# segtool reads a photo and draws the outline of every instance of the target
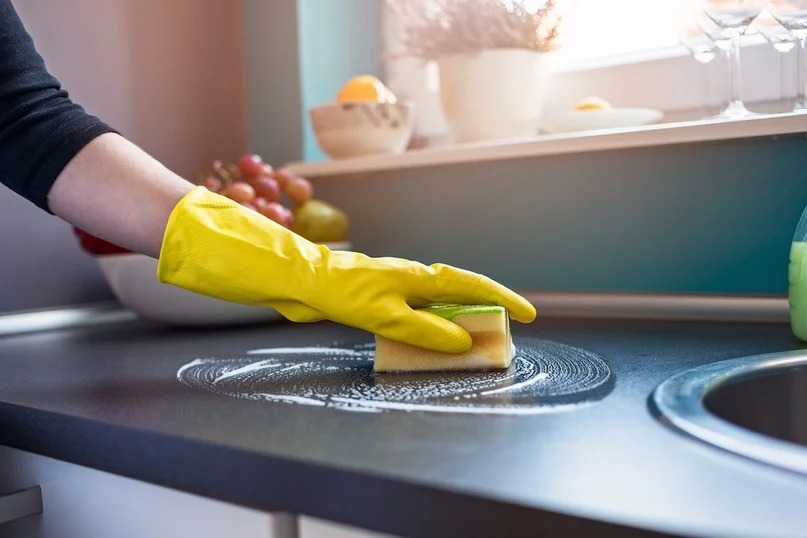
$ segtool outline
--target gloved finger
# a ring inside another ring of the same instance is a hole
[[[395,319],[392,323],[381,323],[371,330],[386,338],[419,347],[445,353],[463,353],[468,351],[472,345],[471,335],[462,327],[436,315],[423,311],[410,310],[408,306],[403,306],[410,312]]]
[[[425,291],[429,294],[421,298],[434,302],[439,302],[463,304],[492,304],[502,306],[507,309],[510,317],[519,322],[528,323],[533,321],[536,316],[536,311],[533,305],[522,296],[493,280],[483,275],[443,264],[435,264],[431,266],[435,276],[431,283],[426,283],[428,279],[424,279]]]
[[[322,320],[324,317],[320,312],[300,302],[291,300],[284,300],[280,301],[274,301],[269,305],[286,318],[292,322],[305,323],[313,322]]]

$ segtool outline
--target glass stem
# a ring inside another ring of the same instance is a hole
[[[741,99],[741,85],[742,81],[741,74],[740,47],[740,33],[736,32],[731,36],[732,45],[728,52],[730,64],[731,89],[730,100],[728,108],[733,109],[737,108],[741,109],[743,106]]]
[[[807,33],[800,33],[798,37],[797,77],[797,97],[795,107],[797,109],[803,109],[807,108],[807,98],[805,95],[805,86],[807,86],[807,69],[805,69],[805,63],[807,63]]]

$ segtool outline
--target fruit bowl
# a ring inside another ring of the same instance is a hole
[[[161,283],[157,277],[157,260],[144,255],[133,253],[115,253],[94,256],[114,295],[123,306],[133,311],[142,318],[173,326],[217,326],[278,321],[284,319],[275,309],[237,304],[197,294],[175,286]],[[333,250],[349,250],[352,246],[348,242],[325,244]]]
[[[404,152],[408,146],[414,131],[414,105],[405,103],[343,102],[312,107],[309,112],[314,134],[318,144],[324,153],[333,159],[338,159],[362,156],[372,154],[395,154]]]

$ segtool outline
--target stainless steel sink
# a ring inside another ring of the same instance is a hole
[[[710,364],[682,372],[663,382],[653,393],[650,400],[651,409],[659,420],[676,430],[715,446],[760,462],[807,475],[807,350],[751,356]]]

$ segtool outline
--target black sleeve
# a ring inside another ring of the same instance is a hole
[[[31,39],[9,0],[0,0],[0,182],[47,211],[47,195],[57,177],[72,158],[93,138],[114,130],[97,118],[85,112],[83,108],[70,100],[67,93],[47,70],[43,59],[37,52]]]

